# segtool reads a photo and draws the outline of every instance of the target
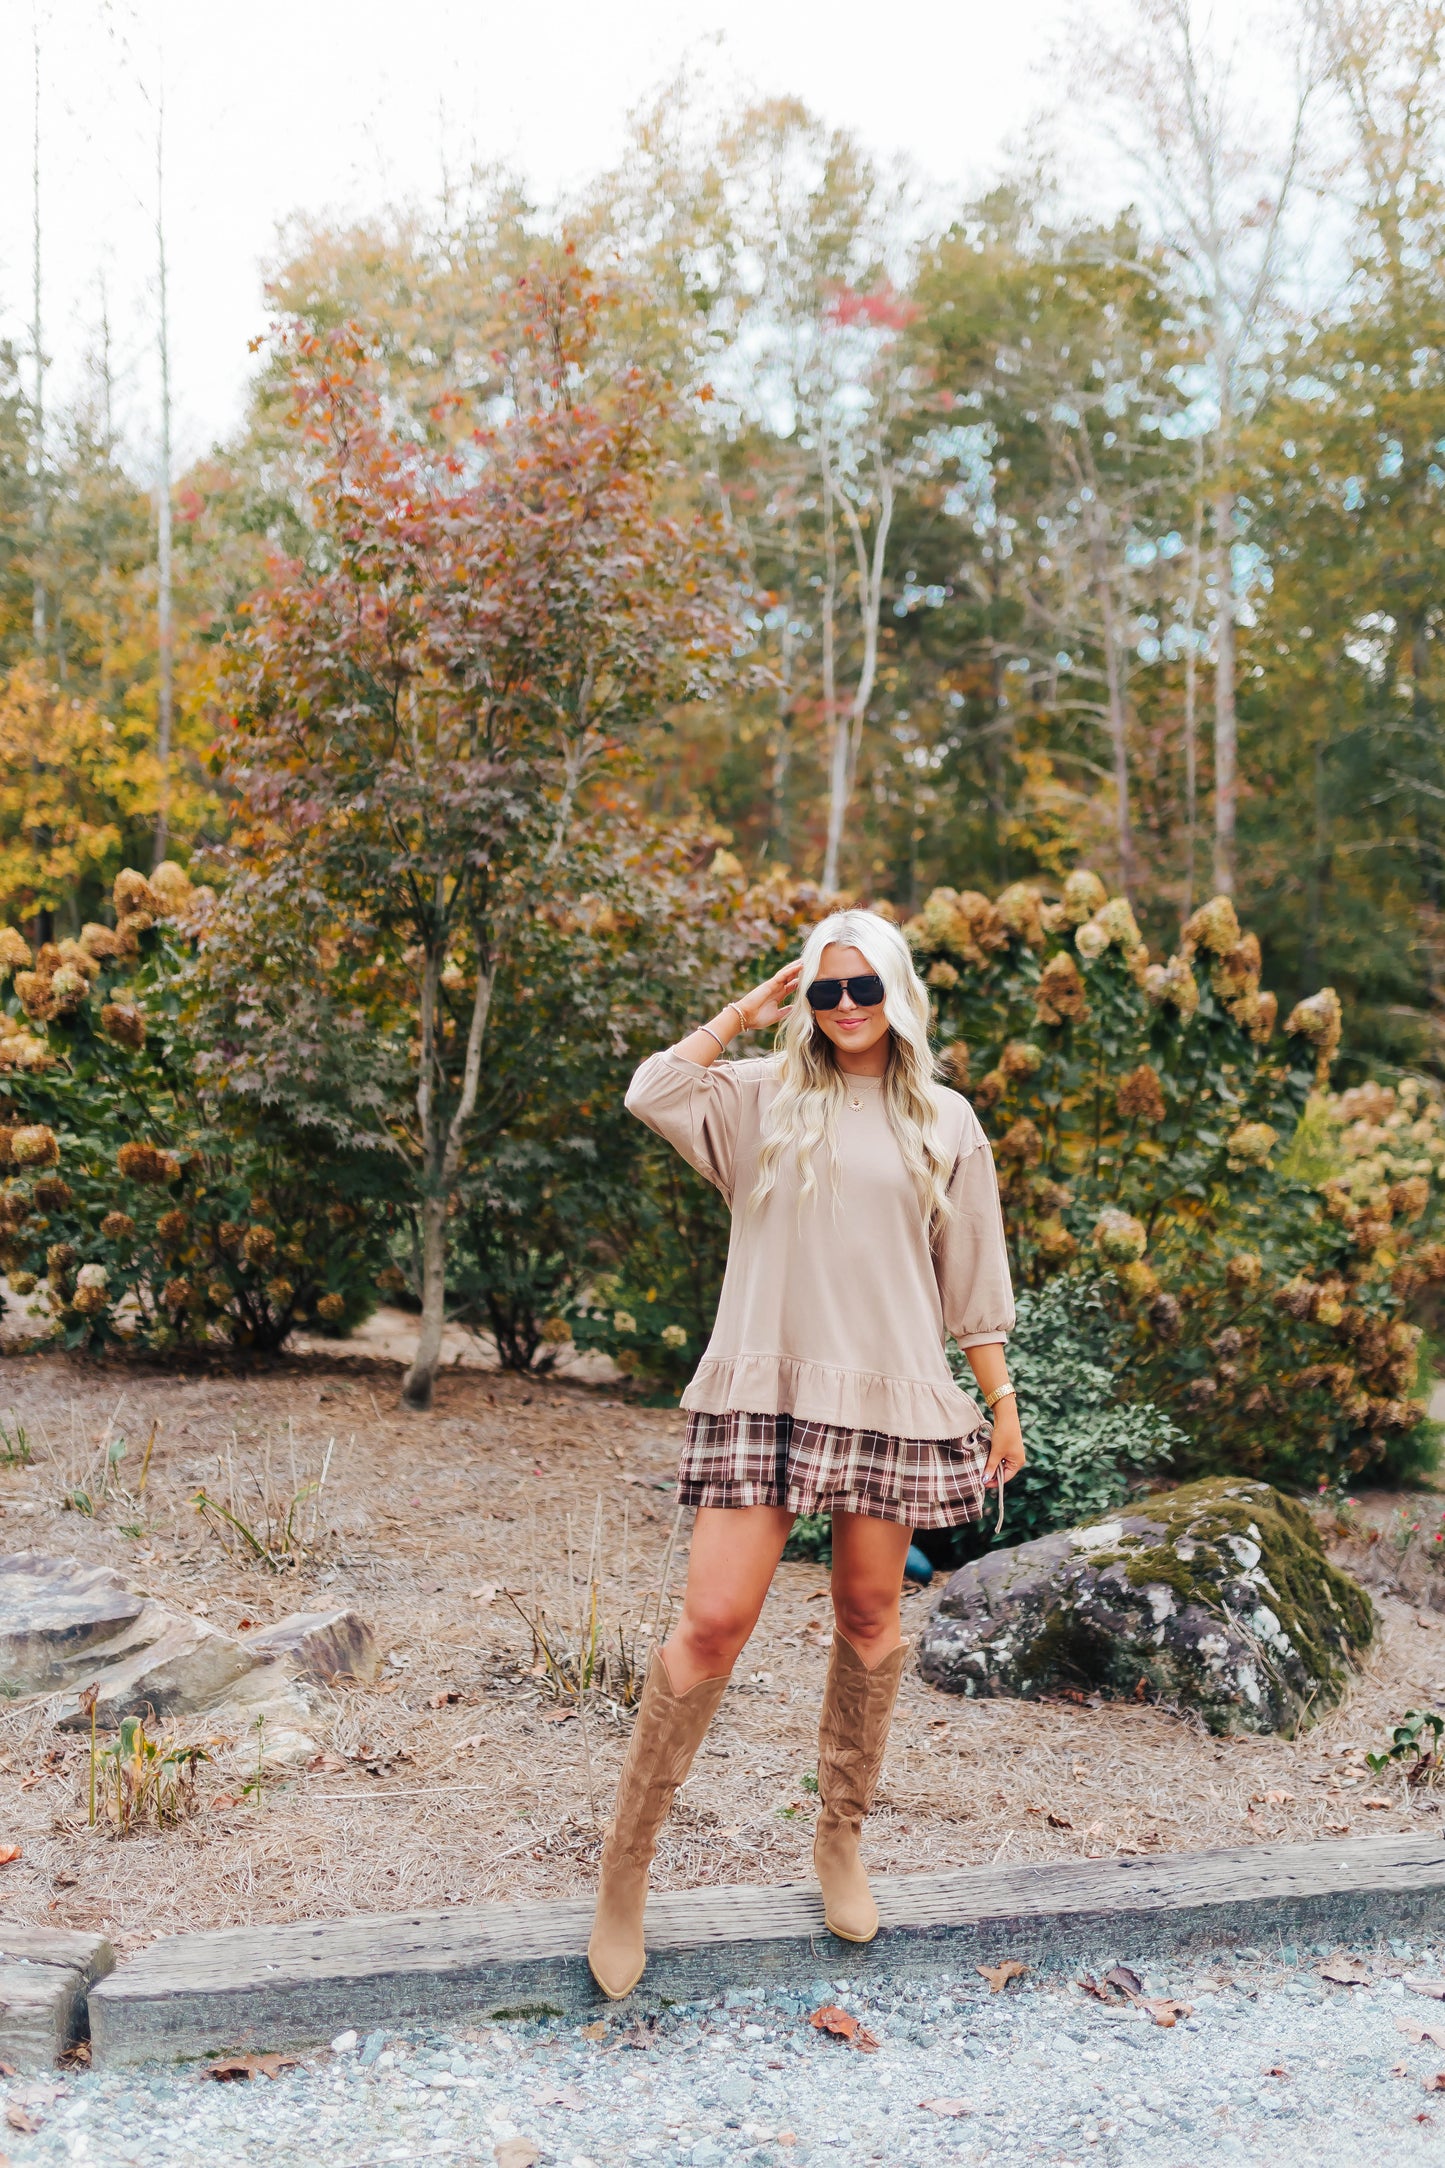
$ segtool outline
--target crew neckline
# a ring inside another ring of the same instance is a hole
[[[855,1090],[862,1085],[875,1089],[881,1088],[885,1077],[868,1075],[854,1076],[839,1069],[838,1074],[847,1090]]]

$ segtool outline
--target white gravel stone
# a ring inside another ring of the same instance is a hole
[[[839,1982],[663,2012],[651,2047],[629,2049],[636,2019],[620,2010],[599,2042],[560,2020],[452,2028],[409,2026],[367,2036],[370,2063],[354,2052],[318,2053],[273,2081],[217,2086],[192,2066],[18,2078],[0,2086],[0,2124],[10,2103],[41,2124],[34,2134],[3,2124],[12,2168],[49,2168],[80,2161],[186,2168],[199,2161],[278,2168],[386,2168],[410,2162],[488,2168],[508,2140],[536,2147],[541,2168],[735,2168],[913,2168],[1026,2160],[1055,2168],[1224,2168],[1224,2164],[1413,2168],[1440,2161],[1439,2119],[1426,2085],[1445,2061],[1439,2048],[1410,2045],[1397,2018],[1439,2006],[1374,1988],[1326,1990],[1306,1971],[1261,1959],[1216,1961],[1217,1993],[1191,1989],[1199,1964],[1150,1971],[1149,1988],[1195,2002],[1194,2016],[1169,2030],[1102,2008],[1065,1980],[1026,1981],[995,1997],[970,1973],[922,1986],[881,1976],[854,1990]],[[819,2001],[840,2001],[879,2036],[879,2052],[865,2056],[806,2023]],[[1415,1949],[1413,1970],[1439,1977],[1445,1953]]]

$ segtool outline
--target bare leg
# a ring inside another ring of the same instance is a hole
[[[833,1515],[833,1555],[831,1587],[836,1626],[871,1671],[901,1643],[900,1600],[907,1552],[912,1539],[911,1530],[899,1524],[849,1513]]]
[[[701,1681],[727,1675],[754,1628],[795,1516],[786,1509],[760,1505],[740,1508],[699,1508],[696,1514],[681,1618],[661,1652],[675,1694],[685,1694]]]

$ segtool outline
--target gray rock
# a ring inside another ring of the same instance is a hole
[[[988,1554],[954,1573],[920,1639],[919,1668],[926,1681],[948,1692],[1038,1699],[1065,1688],[1130,1698],[1139,1691],[1196,1711],[1215,1734],[1292,1731],[1340,1699],[1376,1623],[1365,1591],[1328,1563],[1307,1509],[1262,1483],[1215,1477],[1157,1496],[1094,1524]]]
[[[95,1719],[99,1728],[114,1729],[124,1716],[153,1714],[157,1720],[209,1708],[258,1663],[248,1645],[201,1620],[148,1603],[131,1630],[151,1629],[141,1647],[121,1648],[119,1641],[96,1651],[87,1676],[61,1704],[56,1719],[59,1729],[87,1729],[91,1720],[80,1704],[79,1691],[93,1683],[99,1688]]]
[[[377,1676],[380,1658],[371,1629],[355,1610],[293,1614],[250,1635],[246,1645],[260,1657],[289,1659],[300,1676],[328,1685],[347,1679],[367,1684]]]
[[[33,1551],[0,1557],[0,1689],[10,1696],[65,1687],[92,1650],[134,1624],[145,1607],[145,1599],[126,1588],[119,1575],[109,1568],[85,1565],[73,1557],[51,1559]]]

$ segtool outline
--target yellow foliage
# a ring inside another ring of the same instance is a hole
[[[0,680],[0,913],[16,919],[65,902],[85,880],[104,881],[121,861],[127,829],[152,820],[156,806],[160,770],[141,727],[113,721],[94,701],[64,695],[34,666],[24,663]]]

